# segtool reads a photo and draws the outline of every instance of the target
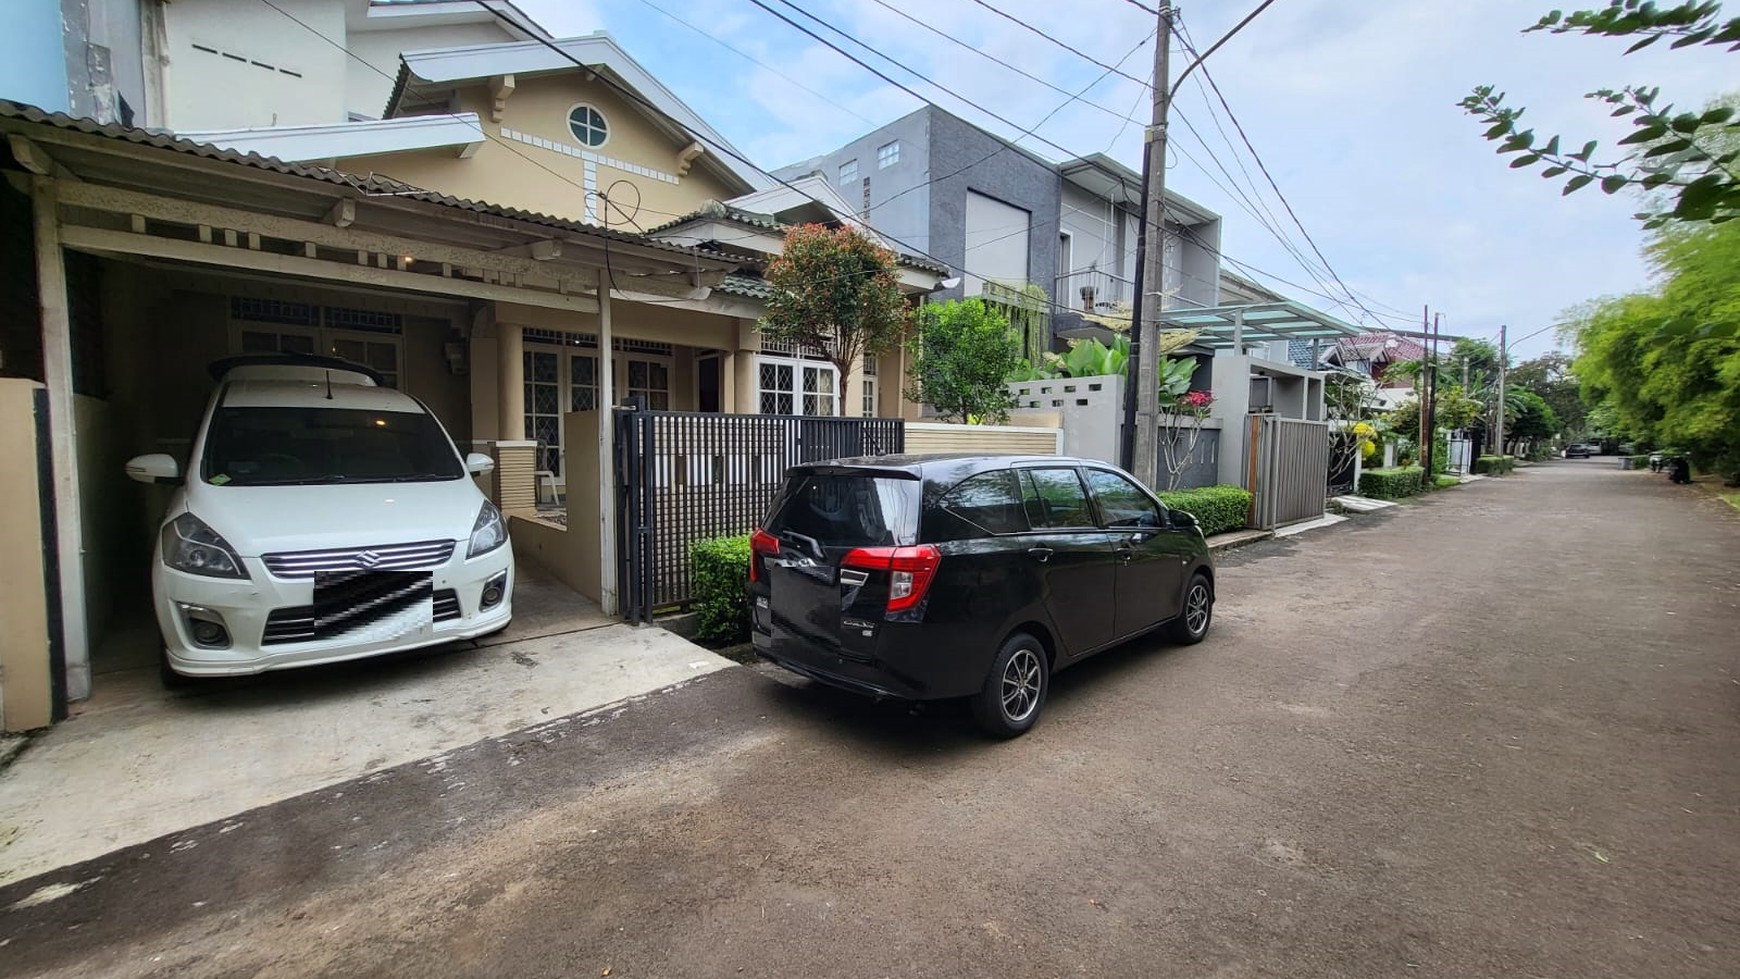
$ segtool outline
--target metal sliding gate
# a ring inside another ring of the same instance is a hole
[[[904,452],[904,422],[899,419],[748,415],[616,409],[615,462],[618,547],[618,587],[624,618],[636,622],[650,622],[654,609],[682,604],[691,598],[690,545],[699,540],[748,533],[765,514],[791,465],[837,458]]]
[[[1247,462],[1247,487],[1253,494],[1252,526],[1262,529],[1272,529],[1279,525],[1321,516],[1325,513],[1330,453],[1330,430],[1327,422],[1280,418],[1267,415],[1254,415],[1249,418],[1249,454]]]

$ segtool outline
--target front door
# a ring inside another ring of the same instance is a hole
[[[1189,542],[1182,533],[1167,526],[1164,508],[1140,486],[1121,473],[1091,467],[1084,471],[1102,524],[1111,535],[1111,546],[1117,558],[1114,611],[1115,633],[1119,639],[1142,631],[1179,614],[1184,571],[1189,555]]]
[[[703,412],[722,412],[722,359],[717,356],[707,356],[696,359],[697,410]]]
[[[1097,527],[1079,473],[1073,466],[1019,469],[1023,507],[1032,533],[1027,537],[1025,557],[1040,580],[1043,602],[1067,658],[1082,655],[1115,639],[1112,619],[1104,614],[1107,596],[1114,593],[1116,574],[1109,534]]]

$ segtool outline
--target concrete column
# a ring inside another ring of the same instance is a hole
[[[758,382],[756,356],[759,351],[759,337],[756,330],[756,320],[739,319],[738,323],[736,351],[730,359],[733,378],[731,384],[733,400],[726,402],[731,412],[743,414],[759,414]]]
[[[89,698],[91,684],[84,579],[81,504],[78,488],[77,451],[69,312],[65,266],[59,236],[57,188],[51,179],[37,176],[33,181],[33,211],[44,372],[49,407],[62,636],[67,699],[74,701]]]
[[[719,360],[720,382],[720,410],[727,413],[736,412],[738,403],[737,394],[738,387],[736,375],[736,364],[743,359],[753,359],[751,354],[723,351]]]
[[[600,269],[598,275],[598,338],[601,361],[598,382],[599,421],[597,439],[597,460],[599,512],[599,602],[605,615],[616,615],[620,611],[617,576],[617,547],[614,463],[614,405],[616,400],[612,328],[611,281],[609,270]]]
[[[524,422],[524,377],[523,330],[519,324],[496,323],[497,341],[498,420],[497,438],[505,440],[520,440],[526,437]]]

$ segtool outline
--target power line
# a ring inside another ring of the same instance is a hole
[[[1364,305],[1335,270],[1300,220],[1290,202],[1278,186],[1261,157],[1255,149],[1227,101],[1214,82],[1210,71],[1204,65],[1203,74],[1241,139],[1270,187],[1325,269],[1346,294],[1367,315],[1376,318]],[[1183,38],[1186,49],[1195,52],[1187,34]],[[1267,7],[1273,0],[1265,0],[1257,12]],[[1198,55],[1195,64],[1203,64],[1204,55]]]
[[[1125,0],[1123,1],[1152,16],[1159,17],[1159,10],[1156,8],[1143,3],[1138,0]]]
[[[705,38],[763,68],[833,107],[841,109],[869,125],[876,127],[877,123],[826,95],[811,88],[799,80],[722,39],[717,37],[650,0],[639,0],[639,2]]]
[[[983,0],[971,0],[975,3],[996,15],[1074,54],[1078,57],[1148,88],[1153,87],[1150,81],[1139,78],[1098,60],[1090,55],[998,8]]]

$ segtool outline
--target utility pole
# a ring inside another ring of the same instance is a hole
[[[1499,350],[1497,396],[1494,455],[1504,455],[1504,447],[1506,376],[1508,356],[1507,333],[1507,326],[1501,325]]]
[[[1126,417],[1134,416],[1134,431],[1126,467],[1147,486],[1158,488],[1159,395],[1158,388],[1159,326],[1163,304],[1164,234],[1167,121],[1170,94],[1169,51],[1172,40],[1173,7],[1161,0],[1155,45],[1151,123],[1145,133],[1144,173],[1145,193],[1137,245],[1137,292],[1132,305],[1134,384],[1127,387],[1126,398],[1134,398],[1134,412],[1126,408]]]

